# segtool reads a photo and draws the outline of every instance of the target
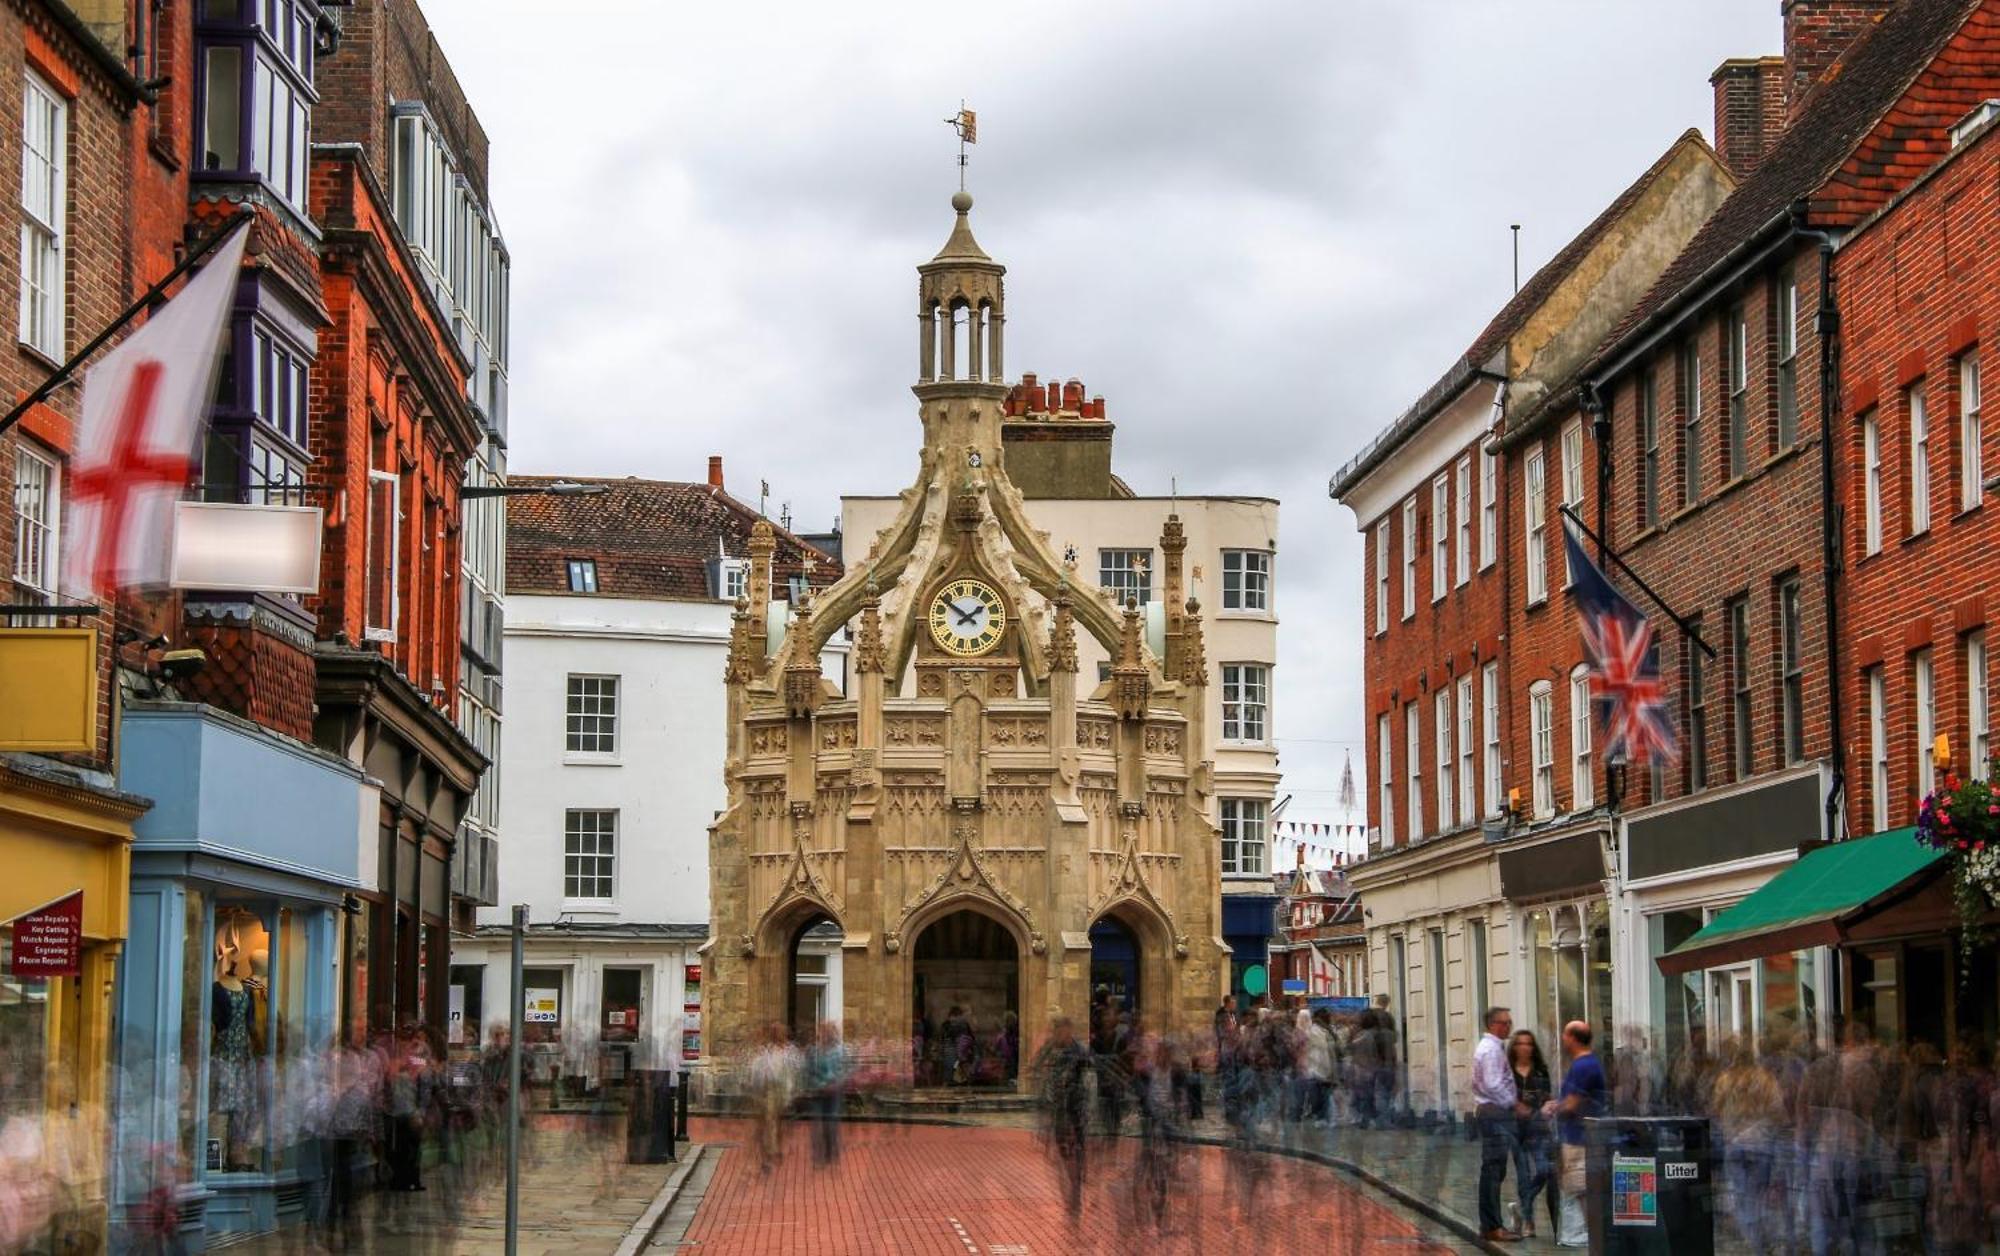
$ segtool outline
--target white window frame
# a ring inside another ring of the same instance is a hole
[[[1421,720],[1418,703],[1413,702],[1405,704],[1406,767],[1408,791],[1407,795],[1409,840],[1413,841],[1425,832],[1422,808],[1423,797],[1421,741]]]
[[[21,153],[20,297],[17,330],[21,343],[54,362],[66,359],[67,147],[69,123],[69,100],[33,70],[24,70]]]
[[[1965,638],[1965,680],[1967,696],[1968,733],[1966,745],[1967,775],[1975,779],[1986,780],[1991,752],[1990,728],[1989,663],[1984,629],[1968,633]]]
[[[563,896],[565,903],[610,903],[617,899],[618,873],[617,860],[621,816],[617,808],[567,808],[564,813],[563,870]],[[608,828],[596,827],[598,820],[588,832],[580,820],[583,816],[609,817]],[[571,893],[573,889],[608,889],[608,893]],[[585,872],[584,860],[589,860],[591,871]],[[591,849],[585,850],[585,839]]]
[[[1395,804],[1393,782],[1393,751],[1391,719],[1389,713],[1385,712],[1377,716],[1378,769],[1378,802],[1381,837],[1384,846],[1392,846],[1395,842]]]
[[[1431,489],[1431,528],[1432,574],[1431,599],[1434,603],[1444,598],[1450,586],[1450,486],[1448,473],[1441,472],[1433,478]]]
[[[1796,366],[1798,339],[1798,285],[1795,273],[1788,266],[1779,276],[1776,297],[1777,303],[1776,320],[1777,326],[1776,369],[1778,434],[1779,451],[1791,448],[1798,439],[1798,408]]]
[[[1222,710],[1221,739],[1226,742],[1245,744],[1268,744],[1271,736],[1270,713],[1270,668],[1269,664],[1250,662],[1223,663],[1221,692]]]
[[[719,567],[722,599],[732,603],[747,595],[750,564],[749,559],[723,559]]]
[[[1976,351],[1965,353],[1959,360],[1959,398],[1961,413],[1961,510],[1973,510],[1981,504],[1984,493],[1983,470],[1982,387],[1979,355]]]
[[[364,623],[364,640],[395,642],[400,623],[400,580],[402,503],[399,474],[371,468],[368,473],[369,499],[363,507],[369,535],[367,554],[371,586],[375,579],[386,577],[388,594],[388,624]],[[389,539],[389,569],[386,573],[375,571],[374,530],[377,525],[375,502],[378,484],[388,484],[391,507],[388,513]],[[370,598],[365,590],[363,599],[364,621],[368,616]]]
[[[1572,810],[1582,812],[1594,806],[1594,772],[1592,762],[1592,717],[1588,668],[1580,664],[1570,673],[1571,756],[1572,760]]]
[[[1480,453],[1480,483],[1481,505],[1479,551],[1479,568],[1484,571],[1497,561],[1499,459],[1498,454],[1482,446]]]
[[[1485,762],[1484,767],[1486,802],[1486,814],[1493,817],[1501,814],[1505,801],[1502,788],[1503,769],[1500,728],[1500,691],[1499,666],[1497,662],[1489,662],[1482,668],[1482,712]]]
[[[1224,611],[1251,614],[1267,614],[1271,612],[1272,554],[1269,550],[1247,549],[1224,549],[1222,553],[1222,607]]]
[[[1458,813],[1462,823],[1471,824],[1479,817],[1475,755],[1477,751],[1474,704],[1475,700],[1473,678],[1468,675],[1458,679],[1458,727],[1457,731],[1459,804]]]
[[[1915,800],[1919,801],[1933,788],[1935,775],[1934,745],[1937,729],[1933,659],[1929,647],[1915,651],[1912,657],[1913,689],[1918,757],[1918,778],[1915,784]]]
[[[1920,535],[1930,530],[1931,520],[1928,416],[1924,383],[1920,381],[1906,390],[1905,397],[1910,423],[1910,535]]]
[[[1529,450],[1524,461],[1524,534],[1527,605],[1532,606],[1545,602],[1548,596],[1545,530],[1546,524],[1545,459],[1543,450],[1538,446]]]
[[[1572,419],[1563,428],[1561,434],[1562,480],[1563,504],[1581,517],[1584,504],[1583,431],[1580,419]],[[1571,587],[1574,582],[1574,574],[1570,564],[1567,544],[1564,548],[1564,589]],[[1562,522],[1566,534],[1571,526],[1566,517]]]
[[[1872,555],[1881,552],[1883,538],[1883,471],[1880,428],[1876,410],[1871,409],[1863,418],[1864,488],[1864,554]]]
[[[1414,618],[1416,610],[1417,518],[1418,514],[1416,497],[1412,496],[1403,503],[1402,510],[1403,537],[1402,552],[1403,567],[1402,576],[1402,618],[1406,621]]]
[[[1532,785],[1532,814],[1535,819],[1546,819],[1554,814],[1553,718],[1552,684],[1545,679],[1531,685],[1529,691],[1531,729]]]
[[[14,555],[12,578],[19,595],[30,602],[51,603],[58,601],[60,565],[62,465],[56,458],[38,451],[24,441],[16,444],[13,473]]]
[[[1269,875],[1268,840],[1268,803],[1260,799],[1225,797],[1219,803],[1221,838],[1220,867],[1222,876],[1265,877]],[[1246,859],[1245,854],[1255,851],[1255,859]]]
[[[1100,548],[1098,556],[1100,587],[1112,594],[1115,605],[1123,609],[1135,595],[1138,605],[1142,607],[1152,600],[1152,550],[1148,548],[1121,548]]]
[[[1869,704],[1872,832],[1884,832],[1890,827],[1890,773],[1886,700],[1886,670],[1880,663],[1867,668],[1867,689]]]
[[[622,685],[620,675],[603,673],[570,673],[566,676],[564,743],[565,759],[598,762],[615,761],[621,751]]]
[[[1376,595],[1375,618],[1375,631],[1377,635],[1386,634],[1389,624],[1390,570],[1391,520],[1385,516],[1375,525],[1375,583]]]
[[[1440,833],[1451,832],[1457,825],[1456,806],[1453,696],[1450,687],[1440,687],[1433,695],[1434,721],[1434,745],[1437,772],[1436,777],[1438,828]]]
[[[1471,574],[1471,534],[1472,522],[1471,497],[1472,491],[1470,454],[1459,458],[1454,471],[1456,510],[1454,535],[1455,539],[1455,587],[1467,585]]]

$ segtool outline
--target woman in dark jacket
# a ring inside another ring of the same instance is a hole
[[[1535,1199],[1549,1184],[1552,1161],[1552,1131],[1541,1111],[1552,1096],[1551,1074],[1533,1032],[1520,1030],[1509,1040],[1508,1061],[1514,1073],[1520,1103],[1527,1107],[1529,1115],[1518,1118],[1518,1135],[1515,1145],[1515,1171],[1519,1202],[1519,1226],[1524,1236],[1534,1236]],[[1557,1228],[1557,1196],[1554,1190],[1546,1191],[1552,1231]]]

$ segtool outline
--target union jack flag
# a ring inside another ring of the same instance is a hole
[[[1586,554],[1573,529],[1565,524],[1563,532],[1586,655],[1593,706],[1604,737],[1602,752],[1607,762],[1646,762],[1656,755],[1669,762],[1677,756],[1677,739],[1658,665],[1658,650],[1650,623],[1629,600],[1620,594]]]

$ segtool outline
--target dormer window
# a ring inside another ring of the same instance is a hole
[[[598,592],[597,571],[594,559],[582,558],[571,558],[566,561],[567,573],[567,587],[571,593],[594,593]]]
[[[718,575],[719,597],[732,602],[747,595],[747,587],[750,565],[746,559],[725,559],[719,565]]]

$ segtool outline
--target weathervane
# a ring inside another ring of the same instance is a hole
[[[962,98],[960,110],[953,116],[944,120],[956,132],[959,142],[958,164],[960,168],[960,192],[966,191],[966,170],[968,162],[967,146],[977,142],[976,113],[966,108]]]

